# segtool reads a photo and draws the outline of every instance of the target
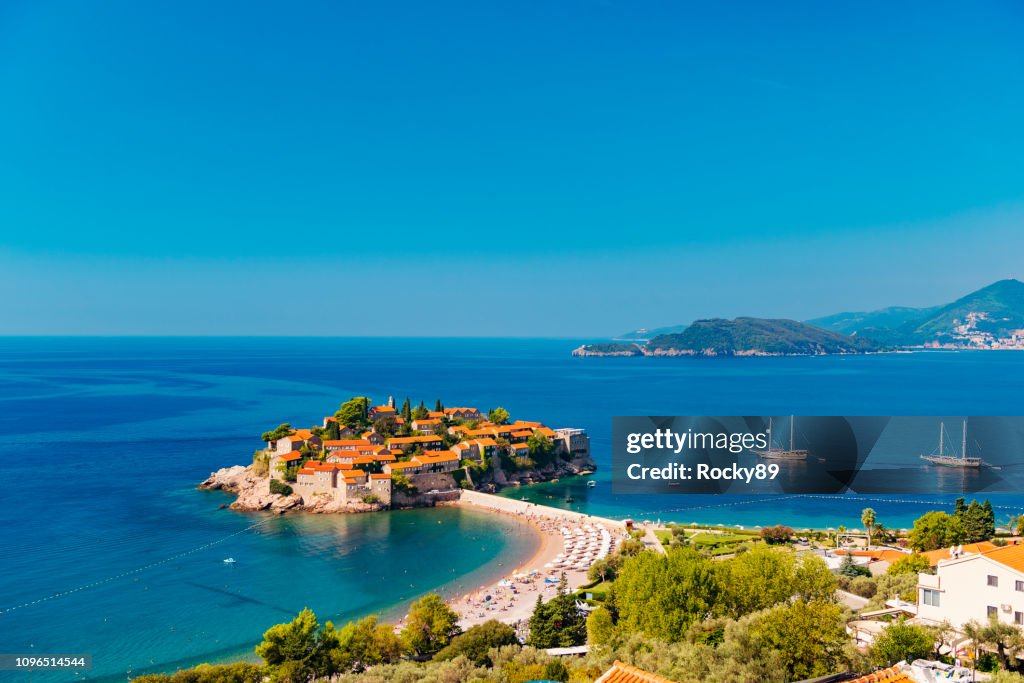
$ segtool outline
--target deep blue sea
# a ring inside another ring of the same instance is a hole
[[[1024,354],[1005,352],[950,352],[807,358],[685,359],[674,358],[571,358],[578,340],[249,338],[8,338],[0,343],[0,652],[92,653],[95,669],[87,675],[35,676],[34,680],[125,680],[129,672],[166,671],[203,662],[250,656],[263,631],[309,605],[323,618],[341,621],[371,613],[400,614],[409,600],[428,591],[461,592],[505,572],[534,549],[534,535],[509,519],[448,508],[376,515],[332,516],[242,514],[220,508],[230,496],[194,489],[214,468],[250,462],[261,432],[283,422],[312,425],[354,394],[479,407],[505,406],[514,417],[588,429],[599,470],[595,489],[570,479],[508,494],[607,516],[743,525],[786,524],[796,527],[859,526],[860,509],[871,505],[887,527],[906,527],[925,510],[950,504],[952,496],[873,497],[701,496],[613,496],[608,479],[612,415],[855,415],[1024,415]],[[1024,494],[992,496],[1000,521],[1024,509]]]

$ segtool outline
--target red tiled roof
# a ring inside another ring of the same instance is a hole
[[[596,680],[595,683],[675,683],[669,679],[640,669],[617,660],[612,667]]]
[[[292,462],[297,461],[302,459],[302,453],[299,451],[292,451],[285,455],[280,457],[281,460],[287,462]]]
[[[381,473],[380,474],[374,473],[376,474],[370,474],[369,477],[371,479],[390,479],[390,475]]]
[[[1024,544],[1018,544],[1001,547],[997,547],[993,550],[981,553],[986,557],[996,562],[1012,569],[1020,573],[1024,573]]]
[[[995,544],[987,541],[982,541],[977,543],[963,544],[961,556],[971,554],[985,554],[998,548]],[[931,566],[937,566],[939,561],[951,559],[950,548],[943,548],[935,550],[920,553],[928,559]]]
[[[912,682],[913,679],[896,667],[891,667],[886,669],[877,671],[855,679],[847,683],[897,683]]]

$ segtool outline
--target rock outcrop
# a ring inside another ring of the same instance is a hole
[[[228,506],[235,511],[271,511],[281,513],[292,510],[299,510],[316,513],[348,513],[369,512],[383,509],[387,506],[357,502],[343,504],[328,496],[311,496],[308,502],[297,492],[286,496],[269,492],[270,478],[256,474],[251,466],[239,466],[219,469],[197,487],[208,490],[221,490],[236,494],[236,500]]]

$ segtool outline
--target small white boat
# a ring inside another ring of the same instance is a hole
[[[230,557],[223,560],[223,563],[228,564],[232,564],[236,563],[236,560],[232,557]]]
[[[597,482],[592,480],[588,482],[587,485],[590,488],[595,488],[597,484]]]

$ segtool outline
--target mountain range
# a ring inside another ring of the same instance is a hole
[[[574,351],[574,355],[697,355],[710,356],[733,355],[813,355],[839,353],[859,353],[921,347],[941,348],[1024,349],[1024,282],[1006,278],[945,305],[921,308],[895,306],[872,311],[839,313],[802,322],[784,319],[742,318],[699,320],[687,325],[635,330],[618,338],[619,343],[582,346]]]

